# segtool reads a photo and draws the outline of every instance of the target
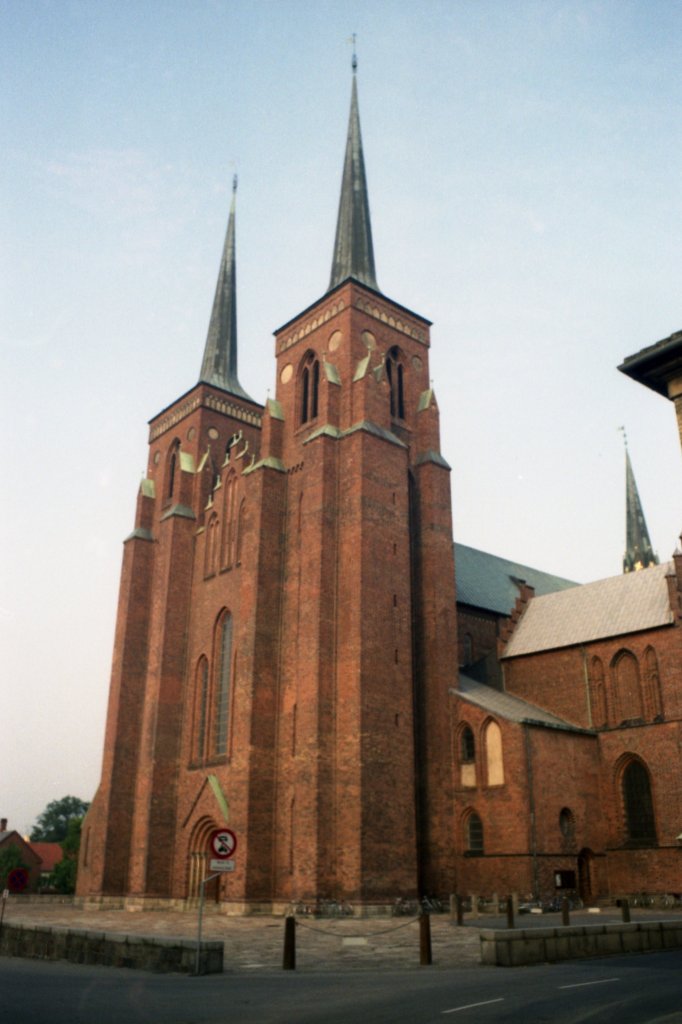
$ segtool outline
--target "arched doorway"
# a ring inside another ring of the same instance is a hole
[[[593,889],[594,885],[592,863],[594,859],[594,855],[591,850],[584,848],[578,853],[578,890],[579,896],[584,906],[590,906],[594,899],[594,893]]]
[[[200,895],[200,884],[209,873],[209,840],[212,833],[217,827],[212,819],[205,817],[199,820],[193,828],[188,848],[187,882],[186,893],[188,899],[198,899]],[[220,878],[216,877],[204,887],[206,902],[219,902],[219,886]]]

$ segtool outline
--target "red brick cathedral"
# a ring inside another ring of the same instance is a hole
[[[88,899],[192,901],[210,870],[212,832],[226,825],[238,836],[233,868],[209,884],[209,895],[234,910],[278,908],[290,900],[336,898],[367,906],[425,894],[516,892],[544,896],[577,889],[584,899],[637,891],[668,892],[682,890],[682,667],[680,640],[681,554],[659,566],[650,544],[628,457],[628,569],[642,569],[584,587],[452,542],[450,470],[440,451],[438,408],[429,375],[429,321],[381,294],[376,280],[355,76],[329,289],[320,299],[275,332],[277,395],[263,406],[248,396],[237,379],[234,196],[198,383],[150,421],[148,470],[139,491],[134,529],[125,542],[101,782],[84,825],[77,891]]]

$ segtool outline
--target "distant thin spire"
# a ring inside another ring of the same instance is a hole
[[[236,173],[233,178],[231,203],[228,224],[200,375],[200,381],[215,385],[235,395],[251,400],[239,383],[237,373],[236,268],[235,231],[235,214],[237,179]]]
[[[357,57],[355,47],[355,35],[353,35],[353,47],[352,68],[353,73],[351,105],[332,267],[329,291],[351,276],[379,292],[375,270],[367,186],[361,135],[357,91]]]
[[[623,572],[627,573],[659,564],[659,560],[653,549],[646,524],[630,458],[625,429],[620,427],[624,439],[626,460],[626,550],[623,560]]]

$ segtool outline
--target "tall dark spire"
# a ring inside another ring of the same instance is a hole
[[[227,230],[200,375],[200,381],[215,385],[238,396],[251,400],[239,383],[237,375],[236,271],[235,240],[235,207],[237,180],[236,174],[233,179],[233,192]]]
[[[626,464],[626,550],[623,560],[623,572],[627,573],[659,564],[659,559],[653,550],[643,512],[625,438]]]
[[[367,187],[360,127],[356,77],[357,57],[353,52],[353,73],[351,105],[337,225],[331,276],[329,290],[351,277],[378,291],[375,270]]]

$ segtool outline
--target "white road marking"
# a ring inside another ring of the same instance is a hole
[[[605,979],[602,979],[595,981],[580,983],[571,984],[567,985],[559,986],[559,989],[567,989],[583,987],[619,981],[619,978],[609,978]]]
[[[448,1014],[458,1012],[469,1009],[501,1002],[505,1000],[503,997],[495,999],[466,1005],[443,1011],[442,1014]]]

